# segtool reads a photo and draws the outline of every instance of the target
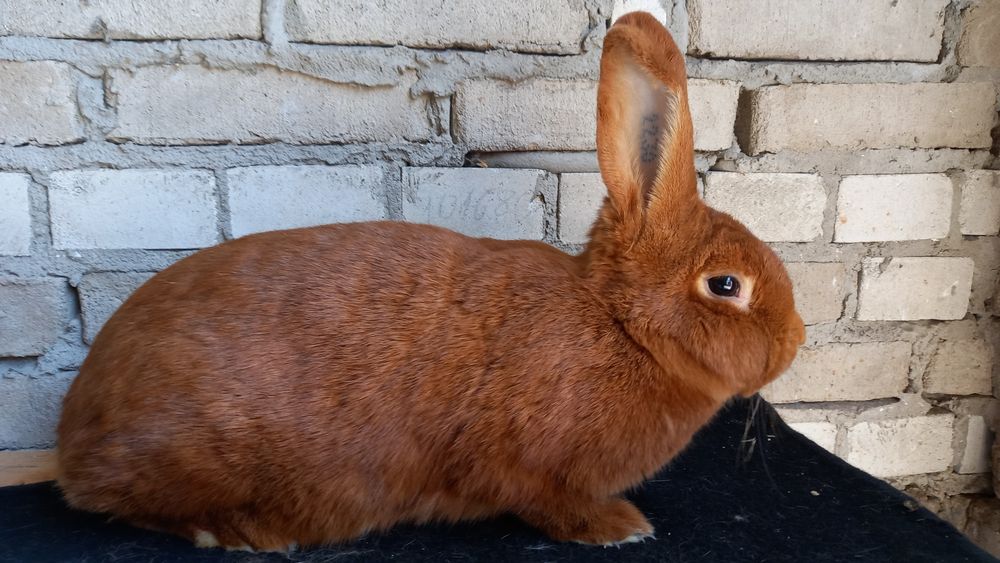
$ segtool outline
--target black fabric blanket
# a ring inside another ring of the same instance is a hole
[[[630,496],[656,527],[656,540],[610,548],[555,543],[511,517],[484,522],[454,525],[406,526],[347,545],[302,551],[288,555],[244,553],[197,549],[179,538],[139,530],[103,517],[69,510],[51,483],[0,489],[0,562],[111,562],[304,561],[326,562],[379,561],[508,561],[512,562],[629,561],[739,561],[840,562],[844,561],[903,562],[997,561],[965,539],[959,532],[886,484],[850,466],[788,428],[764,401],[740,400],[727,407],[670,466]]]

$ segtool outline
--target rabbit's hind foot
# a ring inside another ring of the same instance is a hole
[[[131,519],[131,524],[147,529],[174,534],[189,539],[197,548],[222,548],[228,551],[292,553],[299,546],[291,539],[262,528],[241,515],[230,519],[191,523],[169,522],[159,519]]]

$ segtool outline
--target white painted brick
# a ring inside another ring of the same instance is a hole
[[[582,41],[589,31],[590,21],[583,0],[548,0],[544,2],[526,2],[519,0],[494,0],[486,3],[476,0],[384,0],[377,2],[366,0],[289,0],[286,12],[289,34],[294,41],[355,45],[403,45],[426,48],[506,49],[525,52],[570,54],[579,52]]]
[[[30,177],[24,174],[0,173],[0,234],[0,255],[26,256],[30,254],[30,246],[32,237],[29,194]]]
[[[472,236],[502,239],[542,239],[544,235],[544,207],[538,196],[539,185],[547,174],[538,170],[516,170],[465,168],[410,168],[404,170],[403,215],[406,221],[438,225]]]
[[[349,166],[260,166],[227,170],[233,236],[237,237],[256,232],[303,227],[330,223],[351,222],[387,219],[386,208],[382,198],[382,171],[375,167]]]
[[[798,84],[786,86],[768,86],[749,92],[746,124],[738,131],[741,145],[749,154],[790,150],[806,152],[833,149],[847,150],[893,148],[989,148],[992,142],[990,131],[994,119],[995,87],[988,83],[917,83],[913,84]]]
[[[696,150],[706,151],[723,150],[730,148],[735,140],[734,130],[740,87],[737,82],[696,79],[689,79],[689,102],[694,130],[694,142]]]
[[[865,321],[884,320],[916,320],[927,319],[950,320],[963,318],[968,308],[974,266],[973,259],[962,257],[894,257],[887,264],[885,258],[868,258],[863,261],[857,318]]]
[[[840,183],[834,241],[842,243],[928,239],[942,239],[947,237],[950,228],[953,188],[951,180],[943,174],[900,174],[896,175],[869,175],[845,176]]]
[[[120,248],[179,249],[204,247],[220,242],[217,227],[214,177],[210,172],[194,170],[151,170],[107,170],[54,172],[51,176],[49,194],[53,244],[57,249],[109,249]]]
[[[878,477],[933,473],[947,470],[951,464],[954,415],[936,415],[858,423],[848,428],[848,462]]]
[[[966,417],[959,421],[956,431],[960,433],[958,458],[955,469],[959,474],[968,474],[989,473],[991,469],[991,450],[994,439],[993,433],[989,429],[984,416],[973,415]]]
[[[942,342],[938,347],[928,367],[924,377],[924,391],[928,393],[956,395],[992,395],[992,356],[990,347],[984,341],[972,340],[970,341],[952,341]]]
[[[0,377],[0,449],[19,449],[52,446],[55,442],[55,432],[62,406],[62,400],[74,376],[61,374],[60,375],[32,378],[20,376],[8,377]]]
[[[983,0],[973,4],[963,13],[962,32],[957,51],[958,61],[962,66],[1000,67],[1000,10],[1000,3],[995,0]]]
[[[568,173],[560,175],[558,211],[559,237],[563,242],[574,244],[582,244],[587,242],[590,228],[597,217],[600,208],[607,193],[600,174],[596,173]]]
[[[897,396],[907,387],[911,345],[905,342],[873,342],[869,343],[834,343],[811,348],[802,348],[788,371],[765,388],[764,395],[770,402],[779,403],[837,401],[858,401]]]
[[[138,2],[134,0],[89,0],[85,2],[68,2],[64,0],[35,0],[28,9],[22,0],[0,0],[0,36],[9,35],[39,36],[62,38],[159,39],[242,38],[259,38],[261,34],[261,0],[158,0],[154,2]]]
[[[591,150],[595,149],[596,113],[596,83],[589,81],[578,81],[539,79],[528,80],[514,84],[495,80],[475,79],[462,82],[457,88],[455,98],[455,129],[458,139],[472,150],[497,151],[524,150]]]
[[[823,211],[826,203],[826,194],[821,177],[812,174],[710,172],[705,177],[705,200],[710,206],[727,213],[743,223],[758,237],[767,242],[785,241],[800,242],[812,241],[822,234]]]
[[[896,60],[936,62],[942,47],[943,15],[949,0],[935,0],[919,2],[900,2],[893,0],[771,0],[765,3],[751,2],[744,0],[690,0],[688,4],[691,31],[689,53],[723,58],[833,60]]]
[[[596,83],[591,81],[536,79],[511,84],[502,80],[474,79],[459,83],[455,98],[456,136],[472,150],[491,151],[548,150],[594,150],[596,126]],[[731,147],[739,88],[737,82],[693,79],[689,81],[689,98],[695,133],[695,149],[705,151],[725,149]]]
[[[837,428],[833,423],[825,422],[796,422],[788,424],[791,428],[800,433],[821,447],[834,454],[836,444]]]
[[[83,129],[76,103],[76,88],[71,68],[67,64],[50,61],[20,62],[0,62],[0,143],[19,145],[31,143],[42,145],[57,145],[75,142],[83,139]]]
[[[959,223],[962,235],[997,235],[1000,231],[1000,172],[981,170],[965,171],[962,176],[961,183],[961,197]]]
[[[85,342],[91,344],[104,324],[129,296],[155,273],[150,272],[124,273],[101,272],[84,275],[78,287],[83,320],[83,333]]]
[[[268,67],[253,71],[211,69],[193,65],[144,67],[132,71],[113,71],[111,89],[117,102],[119,124],[110,135],[112,139],[152,144],[219,143],[223,142],[256,143],[278,140],[294,143],[322,143],[426,140],[435,135],[423,99],[411,97],[407,84],[374,88],[330,82]]]
[[[846,273],[844,265],[840,263],[786,263],[785,266],[792,280],[796,308],[805,324],[809,325],[838,320],[842,313],[846,282]]]
[[[50,346],[54,344],[62,332],[68,317],[67,295],[65,282],[54,279],[8,279],[0,279],[0,356],[27,357],[44,354]]]

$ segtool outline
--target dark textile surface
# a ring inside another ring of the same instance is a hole
[[[786,427],[765,402],[736,401],[697,436],[687,451],[631,497],[657,529],[656,539],[615,549],[555,543],[512,518],[466,524],[398,528],[386,534],[365,538],[350,545],[297,552],[288,556],[199,550],[182,540],[109,522],[106,517],[67,510],[52,483],[0,489],[0,562],[94,561],[135,562],[266,561],[512,561],[740,561],[840,562],[844,561],[903,562],[996,561],[941,520],[889,486],[849,466]]]

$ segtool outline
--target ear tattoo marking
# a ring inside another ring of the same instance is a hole
[[[640,145],[640,160],[644,163],[650,163],[654,161],[658,155],[661,129],[661,118],[660,114],[654,113],[646,114],[642,119]]]

